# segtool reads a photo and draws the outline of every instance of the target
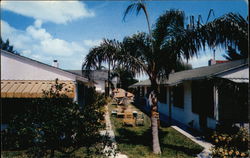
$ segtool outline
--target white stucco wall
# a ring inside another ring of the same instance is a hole
[[[189,81],[183,83],[184,89],[184,107],[183,109],[178,107],[172,106],[172,115],[173,119],[174,119],[186,125],[188,125],[189,122],[193,121],[193,127],[197,129],[200,129],[199,122],[199,115],[196,114],[192,112],[192,99],[191,86],[191,82]]]
[[[172,117],[173,119],[186,125],[189,126],[188,123],[192,121],[193,119],[193,127],[198,130],[200,130],[199,119],[199,115],[195,113],[192,112],[192,96],[191,85],[191,81],[187,81],[183,83],[184,87],[184,107],[183,109],[172,105]],[[170,91],[169,92],[169,87],[165,87],[167,88],[167,103],[164,103],[158,102],[158,111],[166,117],[170,116],[169,115],[169,105],[170,99],[169,95]],[[213,129],[215,129],[216,125],[216,120],[208,117],[207,120],[207,127]],[[147,99],[147,104],[149,104],[149,102]]]
[[[171,105],[172,111],[172,117],[173,119],[186,125],[189,126],[188,123],[192,121],[193,119],[193,128],[200,130],[199,119],[199,115],[195,113],[192,112],[192,98],[191,81],[187,81],[183,83],[184,89],[184,108],[180,108],[173,105]],[[169,105],[170,99],[169,95],[170,91],[169,92],[169,87],[165,87],[167,88],[167,103],[163,103],[159,102],[158,105],[158,109],[160,113],[164,115],[164,117],[168,117],[169,115]],[[217,121],[215,119],[207,117],[207,127],[213,129],[215,129]],[[148,105],[148,101],[147,99],[147,103]]]
[[[54,69],[48,66],[38,63],[34,61],[20,57],[1,52],[1,79],[4,80],[54,80],[57,78],[60,80],[75,80],[75,76],[57,69]]]
[[[184,82],[184,108],[179,108],[172,105],[171,104],[172,112],[172,118],[188,126],[190,126],[187,124],[193,120],[194,122],[193,127],[199,130],[200,129],[199,122],[199,115],[196,114],[192,112],[192,105],[191,86],[191,82]],[[170,92],[168,87],[166,87],[167,89],[167,94],[166,92],[167,98],[167,103],[163,103],[159,102],[158,105],[158,111],[166,117],[170,116],[169,115],[169,105],[170,99],[169,94]],[[211,118],[210,120],[208,120],[211,125],[209,126],[213,126]]]
[[[192,105],[191,82],[184,82],[184,109],[173,106],[175,105],[170,106],[172,107],[172,118],[188,126],[190,126],[187,124],[193,120],[194,122],[193,127],[199,130],[200,129],[199,122],[199,115],[196,114],[192,112]],[[159,108],[159,112],[163,114],[167,117],[169,116],[169,105],[168,107],[170,100],[169,94],[170,92],[168,87],[167,90],[167,104],[160,103],[158,104]],[[209,120],[209,123],[211,123],[211,120]]]

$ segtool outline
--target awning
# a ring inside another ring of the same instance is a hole
[[[23,80],[2,80],[1,83],[1,98],[42,98],[43,96],[43,91],[48,91],[51,87],[51,86],[55,84],[55,81],[49,80],[41,80],[37,81],[31,80],[33,81]],[[74,85],[73,81],[58,81],[59,83],[63,83],[64,85],[62,91],[62,93],[67,95],[70,98],[74,98],[74,89],[75,85]]]

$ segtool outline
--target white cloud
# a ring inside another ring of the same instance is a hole
[[[37,28],[41,28],[42,24],[42,20],[38,20],[38,19],[34,22],[34,26]]]
[[[5,34],[10,34],[16,31],[16,29],[12,27],[6,22],[2,20],[1,21],[1,29],[5,31],[1,31],[1,36],[5,36]]]
[[[10,44],[14,46],[14,49],[21,53],[23,55],[36,60],[49,64],[51,64],[52,60],[55,59],[59,60],[60,64],[60,67],[65,68],[80,69],[84,57],[87,53],[87,48],[83,46],[83,44],[72,41],[68,41],[58,38],[53,37],[49,32],[47,32],[45,28],[42,28],[42,22],[36,20],[33,25],[28,26],[25,31],[23,31],[16,29],[11,26],[5,21],[1,20],[1,35],[4,41],[8,38],[10,40]]]
[[[91,47],[98,46],[101,42],[101,40],[84,40],[83,42],[85,46]]]
[[[65,24],[70,21],[82,18],[88,17],[92,17],[95,15],[93,11],[88,9],[83,2],[77,1],[1,1],[1,9],[3,9],[8,10],[21,15],[31,17],[35,19],[39,19],[44,21],[48,21],[59,24]]]
[[[204,66],[208,66],[208,62],[211,58],[211,56],[209,55],[204,55],[200,57],[197,57],[199,58],[194,57],[190,60],[189,61],[190,64],[192,64],[192,67],[195,68]]]
[[[198,57],[194,57],[189,60],[188,63],[193,65],[191,66],[194,68],[205,66],[208,66],[208,61],[211,59],[213,59],[213,51],[208,48],[204,51],[197,52],[199,53]],[[223,53],[224,55],[225,50],[221,48],[218,47],[215,52],[215,56],[216,60],[225,60],[222,56]]]
[[[50,34],[48,32],[47,33],[45,29],[41,28],[41,26],[39,27],[37,27],[38,23],[37,25],[37,19],[34,24],[35,25],[32,25],[26,28],[26,30],[27,34],[31,36],[33,38],[39,40],[43,40],[50,39],[52,38]]]

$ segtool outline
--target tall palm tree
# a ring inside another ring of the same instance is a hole
[[[185,28],[185,14],[181,11],[170,10],[158,18],[154,29],[149,37],[139,34],[127,40],[125,48],[133,43],[138,43],[134,46],[130,46],[131,51],[123,51],[125,58],[123,60],[128,63],[131,69],[140,73],[143,72],[147,73],[149,77],[153,91],[158,92],[158,85],[157,80],[163,77],[168,77],[169,73],[174,69],[176,69],[176,64],[181,60],[181,56],[188,60],[195,55],[197,56],[197,52],[201,49],[205,49],[206,47],[213,48],[219,45],[224,45],[227,49],[228,44],[233,45],[243,52],[248,52],[248,31],[247,33],[248,23],[238,14],[230,13],[209,22],[208,21],[212,11],[210,10],[206,24],[201,24],[201,16],[198,17],[198,21],[195,22],[194,17],[190,17],[190,24]],[[145,8],[140,0],[139,1],[130,5],[124,13],[128,13],[128,10],[137,9],[137,15],[141,8]],[[153,132],[153,153],[160,153],[159,145],[155,145],[159,142],[157,132]],[[152,131],[156,131],[154,124],[155,120],[151,119],[152,123]],[[152,108],[152,112],[157,109],[157,102]],[[148,16],[147,11],[144,15]],[[149,24],[149,33],[151,33]]]
[[[126,9],[124,13],[123,21],[124,20],[125,22],[125,19],[128,13],[133,12],[131,11],[136,10],[136,14],[137,16],[142,9],[144,13],[146,18],[148,29],[149,35],[149,39],[151,42],[151,49],[150,49],[153,55],[154,49],[152,35],[150,23],[149,19],[149,15],[147,11],[146,5],[144,2],[144,0],[139,0],[129,5]],[[151,114],[152,114],[151,118],[152,124],[152,134],[153,152],[156,154],[161,154],[161,150],[159,140],[158,132],[158,128],[157,119],[159,119],[158,117],[157,106],[157,102],[150,101],[153,103],[155,103],[152,107]],[[156,91],[152,91],[153,94],[156,98],[157,93],[157,89]]]

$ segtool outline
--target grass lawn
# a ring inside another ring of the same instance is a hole
[[[185,158],[194,157],[203,150],[203,148],[186,137],[174,129],[170,127],[161,127],[159,132],[161,149],[163,155],[159,156],[152,153],[151,142],[152,142],[151,135],[150,118],[144,114],[145,118],[145,125],[137,127],[124,127],[122,124],[122,118],[117,118],[111,115],[111,120],[116,137],[116,140],[118,144],[118,149],[121,153],[125,154],[131,158],[156,158],[160,157],[169,158]],[[109,104],[109,112],[117,107],[115,105]]]

